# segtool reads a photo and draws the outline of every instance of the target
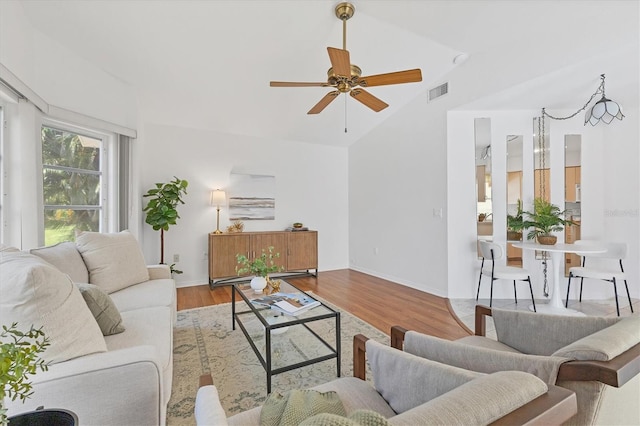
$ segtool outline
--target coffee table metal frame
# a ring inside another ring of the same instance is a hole
[[[323,313],[316,315],[308,315],[303,318],[287,315],[283,316],[288,320],[272,324],[267,321],[263,313],[273,311],[268,307],[257,306],[251,303],[251,298],[241,288],[249,287],[249,282],[237,282],[232,285],[232,327],[234,331],[237,323],[266,372],[267,378],[267,394],[271,393],[272,376],[326,360],[336,358],[336,365],[337,377],[340,377],[341,362],[340,321],[340,312],[329,307],[321,302],[321,306],[326,310],[318,310]],[[329,354],[317,357],[279,368],[272,368],[271,338],[271,332],[280,328],[289,327],[299,325],[304,327],[329,349]],[[262,324],[265,331],[265,357],[263,357],[239,316],[252,313]],[[312,322],[331,319],[335,319],[335,330],[336,338],[334,347],[306,324]],[[282,281],[281,291],[289,293],[294,292],[306,293],[289,283]],[[243,300],[250,310],[236,311],[236,293]],[[265,295],[261,293],[255,293],[256,298]],[[304,313],[311,312],[319,307],[314,307]]]

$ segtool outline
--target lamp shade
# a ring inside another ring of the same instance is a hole
[[[219,207],[225,204],[226,202],[226,196],[225,191],[218,189],[215,190],[211,192],[210,204],[213,206]]]
[[[608,99],[603,96],[587,113],[585,116],[585,124],[590,123],[593,127],[601,120],[608,124],[610,124],[614,118],[621,120],[624,116],[620,106],[615,102]]]

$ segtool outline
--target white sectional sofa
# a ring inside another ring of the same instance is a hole
[[[24,252],[5,248],[0,254],[0,325],[15,322],[26,329],[31,325],[42,326],[52,345],[41,356],[50,363],[48,371],[31,376],[34,394],[26,402],[6,401],[9,417],[38,407],[67,409],[75,412],[81,425],[165,425],[167,404],[171,394],[173,363],[173,329],[176,318],[176,296],[175,283],[167,266],[161,265],[147,267],[137,242],[127,231],[116,234],[82,233],[75,242],[68,242]]]

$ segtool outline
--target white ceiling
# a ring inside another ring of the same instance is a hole
[[[638,1],[422,0],[357,0],[355,16],[347,23],[347,46],[353,63],[362,67],[363,76],[421,67],[424,82],[368,89],[391,106],[378,114],[342,95],[316,117],[305,113],[328,92],[327,88],[270,88],[269,81],[325,81],[329,62],[326,46],[342,47],[342,23],[334,15],[335,0],[216,0],[184,1],[128,0],[114,1],[30,0],[21,3],[32,26],[133,88],[139,100],[142,120],[260,137],[345,146],[366,134],[404,106],[434,86],[466,72],[469,84],[508,89],[489,96],[468,85],[468,101],[457,108],[578,108],[598,86],[600,72],[607,72],[607,94],[622,103],[638,105]],[[469,53],[470,59],[456,70],[452,59],[460,53]],[[597,57],[607,57],[607,70],[603,70]],[[344,134],[345,116],[349,132]]]

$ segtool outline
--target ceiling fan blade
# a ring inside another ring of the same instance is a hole
[[[270,87],[326,87],[330,85],[325,82],[290,82],[270,81]]]
[[[350,78],[351,75],[350,53],[346,50],[329,47],[327,48],[332,66],[334,74]]]
[[[324,108],[337,98],[340,93],[338,90],[327,93],[307,114],[317,114],[321,112]]]
[[[364,90],[359,88],[355,88],[350,91],[350,95],[355,99],[362,103],[376,112],[379,112],[389,106],[387,104],[378,98],[372,95]]]
[[[414,69],[402,71],[368,76],[358,78],[358,84],[364,87],[368,87],[416,82],[422,81],[421,69]]]

